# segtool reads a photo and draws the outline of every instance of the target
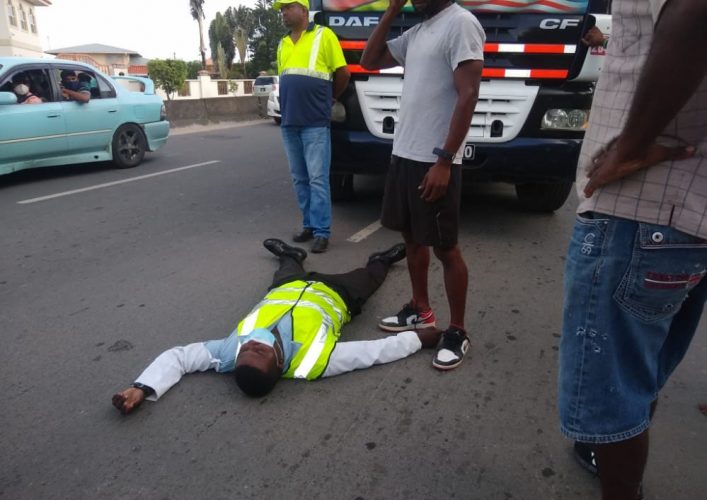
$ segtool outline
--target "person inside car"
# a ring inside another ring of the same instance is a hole
[[[61,93],[64,100],[70,100],[82,103],[85,103],[89,101],[91,97],[90,89],[89,85],[81,81],[73,70],[63,70],[61,73]]]
[[[27,76],[23,74],[18,74],[13,79],[12,90],[17,97],[17,104],[40,104],[43,102],[41,98],[33,94],[30,89],[31,82]]]

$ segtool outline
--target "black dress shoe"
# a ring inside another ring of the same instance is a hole
[[[313,230],[310,228],[305,228],[300,232],[294,234],[293,238],[292,238],[294,242],[298,242],[299,243],[308,241],[314,238]]]
[[[406,256],[406,248],[404,243],[400,243],[395,245],[387,250],[382,252],[378,252],[371,254],[368,260],[369,265],[373,261],[379,260],[385,264],[389,266],[405,258]]]
[[[279,239],[273,238],[263,240],[263,246],[274,255],[278,257],[285,256],[289,256],[301,263],[306,259],[307,253],[304,249],[291,246]]]
[[[322,237],[316,237],[312,245],[311,250],[312,253],[322,253],[326,251],[328,247],[329,239]]]

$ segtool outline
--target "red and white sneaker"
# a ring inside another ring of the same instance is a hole
[[[382,330],[393,332],[398,332],[410,330],[415,330],[427,328],[434,328],[436,325],[435,316],[431,308],[422,313],[410,303],[406,303],[397,315],[385,318],[380,321],[378,325]]]

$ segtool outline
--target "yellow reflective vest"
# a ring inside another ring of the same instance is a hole
[[[307,76],[324,80],[331,81],[332,75],[337,69],[347,65],[337,37],[331,29],[311,23],[308,27],[300,36],[297,43],[293,42],[289,34],[282,37],[277,50],[277,56],[278,74],[283,75],[294,74]]]
[[[336,292],[321,282],[308,282],[299,280],[287,283],[270,291],[266,296],[239,324],[237,328],[238,335],[246,335],[256,328],[272,328],[286,314],[292,309],[292,331],[294,341],[302,345],[291,361],[288,370],[283,374],[283,378],[300,378],[311,380],[321,377],[326,368],[331,354],[339,338],[342,326],[350,320],[350,314],[344,301]]]

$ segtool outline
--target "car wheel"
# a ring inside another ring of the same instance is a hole
[[[569,195],[573,185],[572,181],[561,181],[553,183],[525,183],[515,185],[516,193],[521,205],[525,208],[534,211],[552,212],[562,207]]]
[[[118,128],[114,135],[112,143],[113,161],[118,168],[130,168],[135,167],[141,163],[144,157],[146,151],[147,145],[145,137],[140,127],[134,124],[125,124]]]
[[[277,117],[274,117],[273,119],[276,125],[280,125],[281,123],[281,118]]]
[[[331,199],[336,202],[341,201],[351,201],[354,197],[353,174],[339,173],[331,173],[330,178]]]

